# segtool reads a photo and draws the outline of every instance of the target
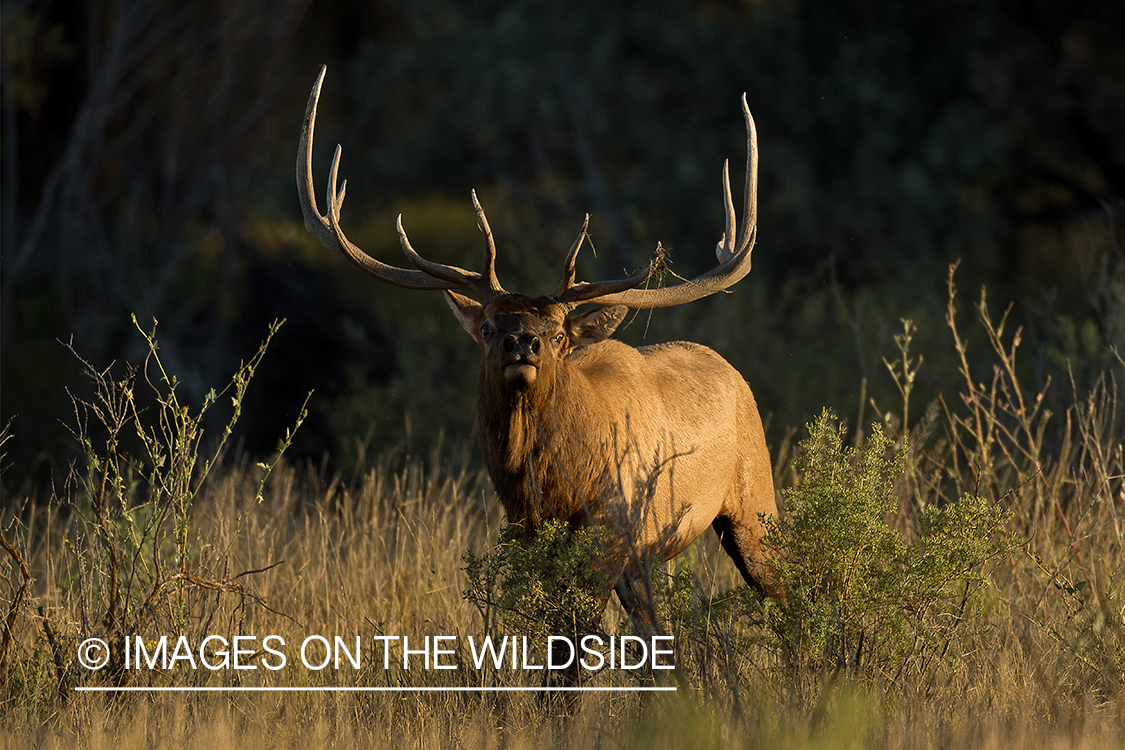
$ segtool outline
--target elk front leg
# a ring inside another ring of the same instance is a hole
[[[615,585],[615,589],[624,608],[629,615],[636,633],[645,639],[649,639],[654,635],[659,635],[661,631],[655,607],[655,599],[652,588],[652,581],[646,566],[640,562],[632,562],[627,565]]]

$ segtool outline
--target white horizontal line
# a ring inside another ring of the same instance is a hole
[[[600,687],[483,687],[462,686],[440,687],[412,686],[396,687],[341,687],[319,686],[272,687],[222,686],[217,687],[135,686],[114,687],[110,686],[95,686],[91,687],[74,687],[75,692],[670,692],[678,690],[676,686]]]

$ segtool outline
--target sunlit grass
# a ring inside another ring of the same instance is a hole
[[[792,659],[753,615],[757,605],[710,533],[666,567],[665,628],[676,637],[675,692],[543,696],[535,693],[97,694],[75,692],[79,686],[540,686],[541,672],[473,666],[465,642],[488,634],[478,606],[466,599],[465,552],[487,553],[501,536],[503,514],[485,476],[472,468],[459,447],[422,458],[390,452],[344,476],[324,476],[315,466],[250,465],[227,456],[198,484],[198,468],[163,496],[148,479],[160,461],[125,457],[133,411],[115,444],[90,424],[89,462],[46,503],[10,494],[0,517],[5,541],[0,598],[7,633],[0,690],[0,747],[77,747],[561,747],[1118,748],[1125,744],[1125,433],[1118,405],[1120,368],[1112,365],[1092,391],[1074,388],[1067,411],[1049,416],[1017,379],[1014,338],[981,307],[979,316],[998,360],[992,373],[974,373],[962,356],[964,384],[933,407],[904,404],[883,418],[883,428],[906,462],[893,490],[898,509],[885,520],[913,544],[925,511],[971,491],[1009,512],[1004,531],[1021,542],[977,570],[981,586],[943,621],[941,648],[906,669],[838,668],[830,658]],[[247,669],[85,670],[76,661],[78,643],[93,635],[110,639],[133,633],[144,638],[280,634],[290,661],[280,671],[266,668],[267,654],[250,654]],[[455,636],[454,670],[402,669],[400,650],[385,669],[375,637]],[[307,669],[297,658],[300,642],[313,634],[363,643],[362,665]],[[194,435],[196,410],[165,402],[136,416],[168,418],[171,445],[199,451],[176,437]],[[655,684],[651,673],[603,670],[587,684],[628,688]],[[619,609],[613,606],[601,624],[607,634],[628,627]],[[774,448],[778,476],[793,476],[792,454]],[[884,637],[876,626],[859,625],[862,639]]]

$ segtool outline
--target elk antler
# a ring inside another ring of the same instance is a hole
[[[624,279],[598,282],[582,282],[575,285],[575,261],[581,246],[586,238],[590,215],[587,214],[582,228],[577,238],[569,250],[564,263],[563,278],[558,288],[549,296],[560,304],[571,307],[585,301],[598,301],[592,298],[618,293],[636,288],[651,276],[653,269],[653,262],[635,274]]]
[[[586,224],[564,262],[563,281],[552,296],[560,303],[574,305],[584,302],[606,305],[622,305],[635,310],[674,306],[693,301],[726,289],[743,278],[751,269],[751,253],[756,240],[757,145],[755,125],[744,95],[741,100],[747,135],[747,156],[745,190],[742,214],[742,230],[735,245],[736,222],[730,187],[728,162],[724,162],[722,181],[724,190],[725,222],[726,228],[716,248],[719,265],[700,276],[671,287],[656,289],[635,289],[652,273],[652,264],[634,276],[618,281],[574,284],[574,261],[586,233]]]
[[[431,262],[418,255],[410,245],[399,216],[397,226],[403,251],[418,270],[405,269],[385,264],[370,256],[347,239],[339,224],[340,212],[346,193],[346,179],[337,192],[337,179],[341,148],[337,146],[331,167],[327,195],[327,215],[320,214],[315,200],[311,153],[317,106],[326,69],[323,65],[307,104],[297,158],[296,173],[298,192],[306,228],[324,247],[342,256],[364,273],[396,286],[414,289],[458,290],[486,300],[506,293],[500,285],[495,272],[495,248],[488,222],[474,192],[472,197],[480,225],[486,241],[483,271],[478,274],[457,267]]]
[[[340,255],[366,274],[392,285],[414,289],[458,290],[486,301],[506,293],[499,283],[495,271],[496,249],[488,221],[474,191],[472,200],[486,244],[482,273],[478,273],[426,260],[413,250],[398,216],[397,227],[403,252],[418,270],[390,266],[372,257],[348,240],[340,226],[340,213],[346,193],[346,179],[337,191],[337,184],[341,147],[337,145],[331,166],[327,195],[327,214],[320,215],[314,194],[311,152],[317,107],[327,66],[322,66],[307,105],[298,154],[296,172],[299,196],[306,228],[324,247]],[[728,288],[746,275],[751,267],[750,257],[756,238],[756,205],[757,149],[755,125],[743,94],[742,103],[747,133],[747,167],[741,232],[736,246],[734,239],[736,225],[727,162],[723,171],[726,229],[716,249],[720,264],[707,273],[672,287],[657,289],[636,289],[652,275],[653,263],[631,276],[617,280],[575,283],[575,263],[578,252],[586,237],[589,215],[565,260],[562,281],[550,298],[569,308],[587,302],[603,305],[621,305],[636,309],[674,306],[692,301]]]

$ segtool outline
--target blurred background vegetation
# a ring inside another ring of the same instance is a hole
[[[377,258],[402,265],[393,221],[400,211],[416,249],[433,259],[476,269],[482,247],[468,195],[476,187],[498,240],[500,277],[507,288],[539,295],[555,287],[564,253],[588,210],[594,248],[578,265],[583,278],[605,278],[642,265],[659,241],[672,250],[673,271],[688,278],[710,267],[721,226],[720,168],[746,158],[738,97],[745,91],[758,125],[761,158],[759,238],[753,272],[729,294],[635,318],[620,336],[632,344],[684,338],[711,345],[742,372],[755,392],[774,446],[828,404],[853,424],[858,411],[899,397],[881,358],[894,356],[900,316],[918,324],[912,353],[950,351],[944,317],[946,265],[962,258],[957,280],[963,291],[988,286],[990,298],[1024,326],[1024,375],[1035,385],[1063,376],[1055,391],[1089,386],[1125,348],[1125,270],[1119,238],[1125,217],[1125,5],[1117,0],[921,0],[909,3],[809,0],[463,3],[450,0],[3,0],[0,408],[15,438],[7,448],[5,484],[58,480],[77,446],[59,422],[75,418],[65,389],[82,394],[81,368],[61,340],[97,366],[143,357],[145,344],[129,320],[160,321],[162,356],[195,403],[256,349],[273,318],[286,318],[247,397],[237,441],[249,457],[268,452],[315,389],[294,453],[319,462],[401,446],[423,454],[439,440],[463,441],[472,431],[477,351],[435,294],[393,289],[358,274],[303,232],[292,172],[305,101],[321,64],[328,64],[314,159],[322,190],[333,145],[343,143],[342,175],[351,181],[343,222],[350,238]],[[924,403],[959,380],[954,357],[927,355],[914,392]]]

